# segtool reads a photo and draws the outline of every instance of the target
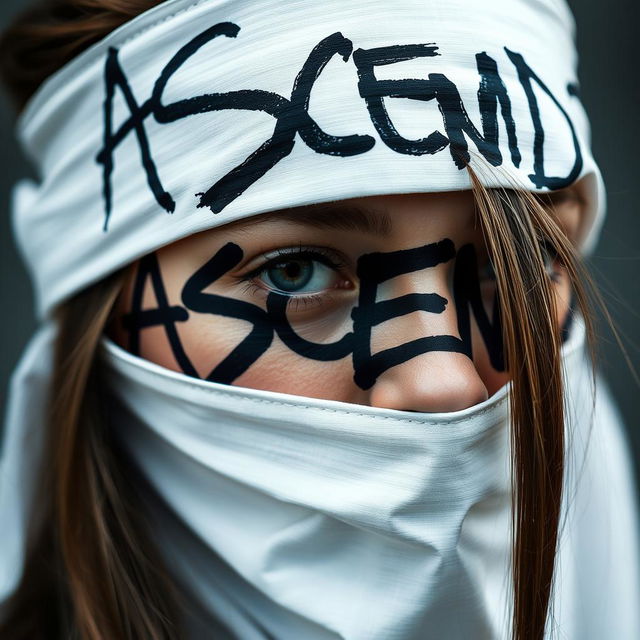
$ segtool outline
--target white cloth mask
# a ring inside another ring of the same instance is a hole
[[[188,601],[195,602],[242,640],[263,638],[319,640],[338,638],[353,640],[473,638],[507,638],[512,587],[510,577],[510,471],[508,386],[480,405],[454,413],[432,414],[388,410],[222,385],[193,379],[137,358],[106,341],[108,386],[117,399],[113,423],[123,445],[161,500],[151,507],[152,530],[178,583],[186,587]],[[592,398],[581,349],[583,330],[564,349],[567,376]]]

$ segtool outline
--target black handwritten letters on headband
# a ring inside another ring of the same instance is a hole
[[[462,353],[472,358],[470,311],[474,314],[494,369],[504,371],[500,318],[496,299],[491,319],[487,316],[482,303],[474,245],[465,245],[457,253],[451,240],[445,239],[439,242],[395,252],[365,254],[358,259],[357,272],[360,287],[357,305],[352,310],[352,329],[336,342],[328,344],[313,343],[299,336],[291,325],[286,312],[289,296],[273,291],[268,294],[266,310],[245,301],[204,292],[208,288],[243,259],[242,249],[234,243],[227,243],[185,282],[181,295],[183,306],[169,306],[155,253],[147,256],[140,261],[132,296],[131,310],[122,320],[129,333],[129,351],[139,355],[140,331],[152,326],[163,326],[178,365],[190,376],[199,377],[179,339],[176,324],[188,320],[189,311],[233,318],[251,323],[252,328],[248,335],[206,376],[206,380],[230,384],[251,367],[270,346],[276,334],[291,351],[307,358],[324,361],[338,360],[351,355],[355,382],[361,389],[370,389],[385,371],[424,353],[438,351]],[[413,293],[382,301],[376,301],[378,286],[394,277],[434,267],[454,259],[454,296],[460,337],[449,335],[424,336],[372,354],[371,341],[373,328],[383,323],[416,311],[439,314],[445,311],[449,300],[435,293]],[[149,279],[158,307],[143,310],[143,297],[146,284]]]
[[[117,49],[110,47],[105,64],[104,138],[96,160],[103,168],[104,230],[107,231],[113,204],[113,175],[116,149],[130,135],[135,135],[149,188],[158,205],[167,212],[173,212],[176,205],[172,195],[164,189],[144,122],[152,116],[158,124],[169,124],[196,114],[225,110],[263,111],[276,119],[273,134],[241,163],[198,193],[197,207],[207,207],[214,213],[219,213],[293,150],[297,133],[307,146],[317,153],[343,157],[364,154],[377,143],[372,136],[356,132],[345,136],[335,136],[323,130],[308,112],[311,93],[315,82],[329,61],[338,54],[346,64],[351,57],[357,70],[359,93],[365,102],[371,121],[384,144],[397,153],[412,155],[436,154],[448,146],[453,161],[460,170],[470,161],[467,139],[471,140],[485,159],[493,166],[502,165],[503,159],[499,147],[497,110],[499,105],[507,134],[511,163],[518,168],[521,160],[510,96],[499,74],[497,63],[485,52],[476,53],[476,66],[480,77],[478,95],[482,132],[471,122],[456,85],[441,73],[431,73],[424,79],[378,80],[375,74],[376,67],[413,59],[440,56],[435,44],[408,44],[353,50],[353,42],[338,32],[323,39],[314,47],[294,80],[289,98],[265,90],[247,89],[187,97],[168,104],[163,104],[163,94],[169,80],[203,46],[218,37],[236,38],[240,30],[238,25],[226,21],[208,28],[182,47],[163,68],[148,99],[139,104],[119,59]],[[561,103],[520,54],[505,48],[505,52],[515,68],[526,97],[534,130],[532,183],[538,188],[560,189],[574,182],[581,172],[583,160],[574,125]],[[573,140],[574,162],[566,176],[547,176],[544,165],[545,132],[534,84],[551,100],[566,121]],[[384,98],[403,98],[436,102],[443,119],[444,133],[436,130],[417,140],[405,139],[396,129],[386,109]],[[113,121],[114,99],[117,88],[121,93],[130,116],[117,126]],[[568,84],[568,96],[576,97],[575,84]],[[211,148],[215,154],[215,140],[210,140]]]

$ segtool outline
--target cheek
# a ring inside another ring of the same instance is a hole
[[[292,351],[276,336],[268,349],[243,373],[233,381],[232,385],[254,389],[278,392],[315,398],[355,403],[364,403],[367,395],[353,383],[353,370],[350,356],[337,360],[324,362],[301,356]],[[217,317],[213,318],[195,315],[180,330],[180,337],[186,352],[192,355],[192,362],[200,377],[206,378],[215,367],[228,358],[240,343],[247,339],[251,326],[236,319]],[[163,356],[171,357],[171,350],[163,349]],[[243,346],[251,349],[251,342],[244,342]],[[160,355],[156,349],[154,358]]]
[[[486,346],[474,317],[472,321],[473,362],[479,375],[486,387],[489,395],[493,395],[509,381],[509,375],[507,371],[498,371],[492,366]],[[570,312],[571,294],[571,288],[569,280],[564,270],[559,269],[556,281],[551,283],[556,305],[556,319],[558,330],[565,325]],[[488,312],[489,307],[485,307]]]
[[[474,364],[478,373],[488,392],[489,396],[493,395],[509,381],[509,376],[507,372],[500,372],[495,370],[490,363],[485,350],[485,353],[474,357]]]
[[[285,393],[313,398],[361,404],[367,404],[367,394],[356,386],[353,380],[353,370],[350,356],[336,361],[323,362],[302,357],[288,350],[286,346],[275,339],[272,347],[250,368],[232,384],[249,388]]]
[[[325,362],[303,357],[292,351],[275,336],[268,350],[258,357],[248,369],[233,381],[232,385],[242,387],[366,405],[366,393],[357,387],[353,381],[353,371],[351,357]],[[232,353],[242,342],[245,349],[254,353],[250,340],[246,342],[253,325],[234,318],[191,313],[188,321],[176,325],[178,337],[183,348],[200,378],[206,379],[215,368],[228,359],[232,360],[238,356]],[[143,332],[140,343],[140,356],[175,371],[183,371],[174,355],[171,345],[163,328],[155,327]]]
[[[250,388],[360,404],[367,404],[367,394],[353,383],[353,370],[350,356],[334,361],[323,362],[298,355],[283,344],[275,335],[269,349],[260,355],[246,371],[234,380],[233,384]],[[199,377],[205,380],[220,363],[240,357],[234,351],[242,342],[250,353],[256,353],[250,342],[245,342],[253,327],[251,323],[233,318],[198,313],[191,311],[187,321],[173,323],[179,347]],[[147,327],[140,331],[137,355],[168,369],[180,372],[186,372],[176,356],[176,340],[171,341],[163,325]],[[325,323],[308,321],[296,327],[302,337],[318,342],[331,342],[339,339],[344,332],[350,330],[345,314],[337,311]],[[114,308],[114,319],[108,331],[110,337],[123,348],[130,349],[130,335],[123,325],[123,319],[130,312],[136,272],[132,272]],[[185,278],[164,268],[163,286],[169,307],[180,305],[182,284]],[[159,301],[147,282],[143,296],[142,309],[156,309]]]
[[[495,369],[491,363],[488,350],[474,317],[472,323],[471,334],[474,365],[479,376],[486,388],[489,396],[494,394],[509,381],[509,375],[507,371],[499,371]]]

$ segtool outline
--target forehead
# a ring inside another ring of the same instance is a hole
[[[450,237],[457,246],[467,242],[482,242],[482,231],[476,215],[476,206],[473,192],[469,190],[460,191],[374,195],[275,210],[249,217],[194,234],[160,249],[163,254],[170,247],[184,255],[184,250],[190,251],[199,246],[208,247],[224,242],[233,241],[253,248],[255,244],[271,249],[281,245],[303,242],[307,244],[341,243],[355,250],[386,250],[412,247]],[[546,194],[531,194],[540,204],[553,213],[566,227],[565,232],[570,236],[579,222],[582,205],[574,188],[569,188]]]
[[[483,244],[482,231],[476,220],[474,199],[471,190],[453,192],[393,194],[361,197],[276,210],[223,225],[192,235],[159,249],[157,253],[164,266],[175,265],[181,272],[196,267],[210,258],[211,254],[230,242],[239,246],[247,260],[255,259],[262,254],[286,247],[303,246],[327,247],[354,261],[364,254],[411,249],[449,239],[456,248],[468,243]]]
[[[312,204],[269,212],[226,225],[229,231],[260,228],[266,231],[271,226],[283,224],[314,228],[320,230],[339,230],[388,237],[410,229],[415,232],[424,231],[451,229],[466,227],[474,216],[474,200],[471,191],[454,191],[456,192],[392,194],[361,197],[325,203]]]

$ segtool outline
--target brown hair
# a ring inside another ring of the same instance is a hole
[[[0,628],[0,637],[34,639],[75,637],[97,639],[176,638],[175,625],[176,593],[161,568],[159,557],[138,514],[138,485],[135,471],[111,434],[109,426],[109,403],[103,392],[102,371],[97,357],[100,340],[115,299],[122,287],[124,274],[116,273],[60,306],[56,315],[59,330],[55,346],[52,388],[56,390],[49,401],[45,450],[49,452],[49,463],[43,473],[40,485],[38,524],[32,523],[26,570],[8,617]]]
[[[527,191],[485,190],[474,171],[470,171],[479,216],[496,275],[506,360],[512,386],[510,397],[512,459],[513,533],[512,573],[514,586],[513,634],[516,639],[543,638],[548,617],[558,538],[564,467],[564,399],[560,352],[561,336],[557,323],[556,302],[544,265],[542,247],[552,247],[570,280],[577,303],[585,321],[587,341],[593,354],[594,333],[585,286],[592,284],[573,247],[553,216],[553,211],[542,206],[537,198]]]
[[[63,304],[58,313],[59,330],[48,432],[52,466],[43,481],[41,516],[34,526],[24,577],[12,601],[11,615],[0,628],[1,637],[34,639],[72,634],[90,640],[181,637],[174,593],[142,522],[136,518],[136,486],[124,480],[130,477],[126,461],[108,435],[108,410],[100,392],[99,341],[123,278],[117,273]],[[590,343],[593,335],[584,286],[589,283],[572,246],[554,219],[553,209],[528,192],[515,189],[487,190],[468,166],[480,220],[497,277],[506,359],[512,383],[511,404],[513,465],[513,564],[514,600],[512,633],[514,640],[542,640],[547,623],[557,544],[564,469],[564,413],[560,353],[561,341],[556,319],[555,301],[542,256],[542,245],[553,246],[572,283],[576,299],[585,319]],[[21,106],[46,77],[72,57],[122,23],[159,2],[155,0],[53,0],[24,17],[6,33],[0,47],[1,72]]]
[[[18,107],[22,108],[44,80],[85,49],[121,25],[154,6],[161,4],[162,0],[42,0],[21,16],[3,35],[0,45],[0,71],[3,81],[9,88]]]

